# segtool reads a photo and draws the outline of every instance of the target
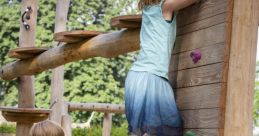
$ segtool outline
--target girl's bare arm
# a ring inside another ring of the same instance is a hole
[[[174,12],[172,11],[177,11],[184,8],[189,6],[200,1],[201,0],[165,0],[164,4],[164,8],[169,11]]]
[[[177,11],[184,8],[189,6],[202,0],[165,0],[163,4],[163,15],[166,20],[170,20],[172,19],[172,15],[174,11]]]

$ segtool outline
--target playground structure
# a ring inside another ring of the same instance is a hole
[[[176,99],[184,120],[184,127],[186,131],[191,130],[199,136],[252,136],[252,107],[255,73],[257,30],[259,19],[259,0],[206,0],[203,2],[179,11],[177,19],[177,37],[175,47],[172,54],[169,77],[176,94]],[[103,104],[93,103],[76,103],[64,102],[62,94],[64,89],[63,84],[63,64],[75,61],[99,56],[107,58],[114,57],[129,52],[139,50],[139,31],[141,20],[141,15],[123,16],[116,17],[111,20],[111,26],[119,28],[128,28],[119,31],[106,33],[94,31],[78,31],[64,32],[69,4],[69,0],[57,0],[55,31],[55,40],[61,42],[66,42],[51,48],[39,48],[33,47],[35,38],[35,30],[37,14],[37,4],[36,0],[22,0],[22,14],[29,5],[32,9],[31,20],[26,20],[30,27],[27,31],[22,23],[20,29],[20,37],[19,41],[20,47],[24,47],[33,46],[29,48],[20,48],[10,51],[9,56],[19,59],[1,68],[0,73],[0,77],[5,80],[10,80],[19,77],[19,89],[18,108],[14,108],[2,107],[1,109],[7,120],[18,122],[16,136],[27,136],[30,128],[33,123],[45,119],[50,113],[50,119],[55,121],[62,125],[68,136],[71,136],[71,120],[67,112],[77,110],[104,112],[103,135],[106,136],[110,135],[112,113],[124,113],[124,105]],[[49,69],[53,69],[53,74],[51,87],[52,91],[52,100],[53,106],[52,111],[43,109],[34,109],[34,99],[33,76],[30,76]],[[202,57],[196,64],[189,55],[198,51]],[[39,118],[36,120],[22,120],[16,115]]]

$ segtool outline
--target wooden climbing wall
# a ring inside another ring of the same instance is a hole
[[[174,88],[178,105],[184,120],[184,127],[186,130],[190,130],[194,132],[198,135],[207,136],[217,136],[222,133],[224,116],[222,116],[224,112],[226,85],[226,73],[228,65],[227,64],[229,48],[228,49],[229,44],[227,40],[230,35],[228,30],[230,19],[229,15],[231,4],[226,0],[208,0],[200,5],[194,5],[179,12],[177,20],[178,29],[177,30],[177,38],[175,48],[172,55],[170,70],[170,80]],[[202,59],[194,65],[189,53],[196,50],[200,50],[202,54]]]
[[[177,20],[177,37],[175,47],[172,56],[169,75],[170,81],[174,89],[176,96],[176,100],[184,120],[184,125],[185,131],[191,130],[193,132],[198,136],[230,136],[231,132],[227,134],[224,132],[225,124],[225,118],[226,100],[228,88],[227,89],[229,74],[228,73],[230,51],[232,35],[233,3],[234,1],[237,6],[244,3],[239,0],[208,0],[200,4],[196,4],[179,12]],[[200,50],[202,54],[202,59],[197,63],[195,65],[190,57],[190,53],[196,50]],[[238,134],[244,136],[252,133],[252,127],[248,133],[242,133]],[[242,124],[242,118],[233,118],[239,120]],[[249,127],[253,124],[243,124]],[[255,35],[252,30],[250,35]],[[245,65],[240,63],[240,67]],[[251,76],[251,82],[254,77]],[[253,1],[249,1],[250,5]],[[251,15],[251,13],[247,13],[247,15]],[[231,131],[236,136],[235,132]],[[239,106],[236,103],[235,106]],[[252,112],[248,111],[246,112],[250,113]]]

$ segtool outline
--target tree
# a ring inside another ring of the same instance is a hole
[[[72,63],[65,65],[65,89],[64,96],[67,101],[80,102],[96,102],[119,103],[123,103],[124,89],[124,82],[126,74],[132,62],[134,53],[130,53],[127,55],[122,55],[115,58],[107,59],[99,57]],[[132,3],[137,1],[131,0],[71,0],[68,18],[69,21],[67,25],[68,30],[84,30],[113,31],[113,30],[109,25],[110,17],[122,14],[126,14],[130,12],[136,12]],[[0,0],[0,17],[1,15],[0,24],[0,33],[3,38],[0,39],[1,57],[1,61],[0,66],[2,66],[13,60],[8,58],[6,55],[11,48],[17,47],[18,43],[19,24],[20,14],[20,2],[16,1],[9,5],[7,0]],[[53,44],[54,21],[55,15],[55,0],[39,0],[38,23],[36,37],[36,46],[52,46]],[[35,86],[36,92],[36,105],[39,107],[43,107],[47,108],[49,106],[50,98],[50,78],[51,74],[49,70],[36,76]],[[15,81],[8,82],[4,81],[0,81],[1,85],[0,99],[4,105],[15,105],[17,102],[17,86]],[[74,121],[81,122],[86,121],[90,114],[85,112],[76,112],[71,114],[73,117]],[[113,120],[119,125],[124,119],[116,115]],[[101,119],[101,113],[94,120],[95,123],[99,123]]]
[[[256,74],[255,85],[255,89],[254,102],[253,111],[254,125],[258,127],[259,125],[259,61],[257,61],[256,66]]]

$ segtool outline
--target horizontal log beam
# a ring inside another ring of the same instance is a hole
[[[68,103],[68,110],[71,111],[94,111],[108,113],[118,113],[123,114],[125,110],[125,106],[122,104],[118,105],[118,104],[99,103]]]
[[[87,41],[82,42],[78,43],[74,43],[63,45],[49,49],[49,50],[33,58],[25,60],[18,60],[14,62],[8,64],[4,66],[0,69],[0,77],[5,80],[11,80],[17,77],[24,75],[33,75],[49,69],[51,69],[67,63],[84,59],[95,57],[103,57],[108,58],[115,57],[119,55],[138,50],[139,48],[139,29],[131,30],[127,30],[125,29],[120,31],[104,34],[99,35]]]

